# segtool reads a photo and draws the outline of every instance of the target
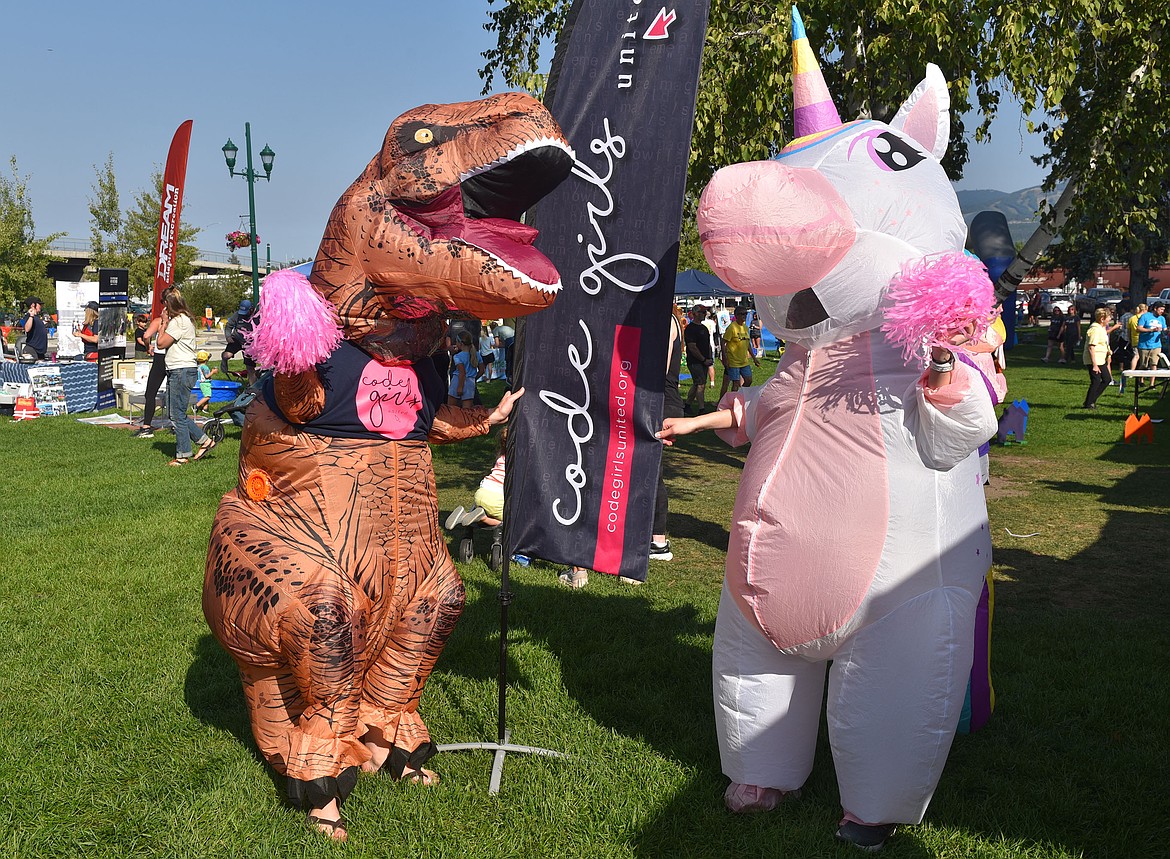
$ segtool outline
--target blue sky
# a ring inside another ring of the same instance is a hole
[[[183,120],[194,119],[182,221],[204,228],[196,243],[203,250],[225,250],[222,235],[240,227],[248,209],[246,182],[228,177],[221,150],[228,136],[244,151],[244,121],[251,121],[254,156],[267,143],[277,152],[272,181],[256,183],[257,230],[276,260],[313,256],[332,205],[378,149],[388,123],[401,112],[420,103],[460,101],[478,97],[480,53],[492,45],[493,35],[483,29],[488,4],[479,0],[303,2],[198,3],[178,4],[125,0],[18,3],[5,11],[6,44],[0,54],[0,159],[16,156],[21,175],[27,175],[38,235],[60,231],[87,241],[94,170],[111,152],[124,208],[164,162],[172,134]],[[992,144],[975,147],[961,188],[996,188],[1009,191],[1041,183],[1043,175],[1026,157],[1036,151],[1014,115],[995,124]]]

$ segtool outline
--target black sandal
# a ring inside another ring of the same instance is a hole
[[[211,451],[216,446],[216,442],[208,437],[207,441],[199,446],[192,457],[192,461],[197,461],[201,459]]]
[[[307,825],[312,829],[333,841],[343,842],[347,839],[348,835],[344,827],[343,821],[340,817],[336,819],[328,819],[309,813],[306,819]],[[339,839],[336,835],[340,829],[341,836]],[[321,827],[329,827],[328,832]]]

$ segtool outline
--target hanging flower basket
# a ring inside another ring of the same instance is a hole
[[[251,247],[252,243],[251,235],[247,232],[241,230],[237,230],[228,233],[225,235],[227,248],[232,251]],[[257,243],[259,238],[257,235]]]

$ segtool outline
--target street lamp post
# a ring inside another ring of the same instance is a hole
[[[230,176],[241,176],[246,179],[248,186],[252,273],[253,290],[252,297],[254,307],[258,307],[259,296],[258,249],[258,237],[256,227],[254,183],[257,178],[263,178],[269,182],[275,156],[274,151],[267,145],[259,152],[265,175],[261,176],[254,172],[250,131],[250,123],[245,122],[245,135],[247,167],[243,172],[235,172],[235,167],[238,147],[229,139],[222,149]]]

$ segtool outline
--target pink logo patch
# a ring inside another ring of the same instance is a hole
[[[368,430],[392,439],[402,439],[414,428],[418,412],[422,409],[422,400],[416,375],[412,368],[403,366],[386,366],[371,360],[362,371],[356,395],[356,410],[359,419]]]

